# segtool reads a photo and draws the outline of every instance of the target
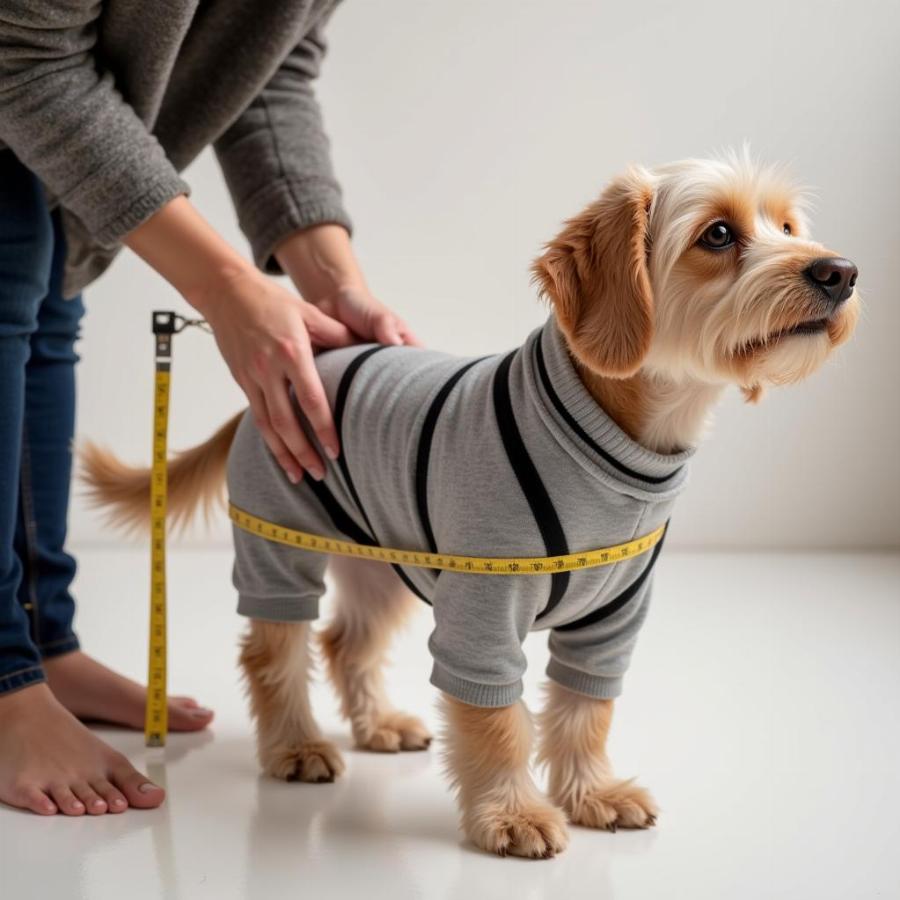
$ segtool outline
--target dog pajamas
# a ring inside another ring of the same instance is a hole
[[[554,556],[618,544],[651,532],[668,521],[674,500],[684,487],[691,451],[665,456],[645,449],[629,438],[598,405],[582,384],[553,315],[513,353],[473,360],[409,347],[358,346],[325,352],[316,358],[341,439],[341,458],[327,463],[326,479],[292,485],[268,450],[248,414],[241,423],[229,457],[228,485],[231,502],[243,510],[286,527],[369,544],[469,556]],[[432,684],[464,702],[483,707],[507,706],[520,698],[526,662],[521,645],[529,630],[549,630],[549,678],[572,690],[598,699],[617,696],[650,599],[653,569],[661,543],[651,551],[609,566],[537,576],[503,576],[395,567],[398,575],[415,594],[433,607],[435,626],[428,643],[433,659]],[[234,579],[242,615],[272,621],[303,621],[317,618],[327,556],[270,542],[236,527]]]

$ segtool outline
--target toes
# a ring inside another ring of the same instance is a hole
[[[143,775],[136,770],[126,760],[117,764],[111,771],[111,781],[124,795],[131,807],[147,809],[157,807],[164,801],[166,791],[151,782]]]
[[[174,697],[169,699],[168,719],[170,729],[174,731],[194,731],[201,730],[209,725],[213,719],[214,715],[213,711],[199,705],[193,698],[185,697]]]
[[[397,712],[380,715],[375,722],[367,727],[360,728],[357,733],[357,743],[362,748],[377,752],[394,753],[401,751],[419,751],[427,749],[431,744],[432,736],[419,718],[403,713]]]
[[[553,857],[567,846],[568,836],[564,817],[559,809],[548,806],[528,809],[514,810],[492,808],[481,811],[475,818],[473,831],[471,836],[475,843],[484,849],[501,856],[513,855],[526,858],[545,859]]]
[[[108,812],[113,813],[119,813],[124,811],[128,808],[128,803],[124,795],[111,783],[104,779],[93,781],[92,785],[93,789],[102,797],[106,804]]]
[[[86,781],[77,782],[72,785],[72,790],[75,795],[82,803],[86,811],[90,815],[101,815],[107,813],[107,805],[105,800]]]
[[[50,788],[49,793],[59,810],[59,811],[68,816],[80,816],[84,815],[86,810],[84,805],[67,785],[56,785]]]
[[[615,782],[587,792],[580,801],[569,810],[571,820],[576,824],[608,830],[614,832],[619,828],[634,829],[644,829],[655,825],[658,812],[658,807],[648,791],[630,781]]]
[[[311,741],[293,745],[284,745],[267,751],[263,758],[263,766],[266,772],[274,777],[289,781],[297,781],[309,783],[330,783],[344,771],[344,763],[336,747],[327,741]]]
[[[55,815],[58,811],[58,807],[45,792],[37,788],[27,788],[20,791],[15,798],[15,805],[21,808],[27,809],[39,815]]]

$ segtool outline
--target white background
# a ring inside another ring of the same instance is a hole
[[[351,2],[338,11],[329,29],[331,50],[319,88],[337,168],[356,227],[355,243],[372,286],[382,299],[405,315],[429,345],[466,355],[500,351],[517,343],[546,315],[528,282],[528,264],[561,221],[594,196],[608,178],[632,161],[651,164],[749,142],[760,157],[790,162],[802,182],[815,188],[814,234],[830,247],[857,262],[866,310],[854,340],[808,383],[771,393],[761,407],[745,407],[735,393],[722,405],[713,436],[693,464],[693,482],[676,511],[671,543],[686,547],[900,547],[900,480],[898,476],[900,357],[900,241],[900,79],[898,9],[892,2],[757,2],[751,7],[720,2],[642,3],[394,0],[391,4]],[[101,441],[135,462],[149,460],[152,345],[148,327],[151,308],[188,309],[164,283],[136,259],[126,254],[88,293],[81,366],[79,434]],[[182,447],[203,439],[243,402],[208,336],[188,333],[176,341],[171,443]],[[221,178],[210,155],[204,155],[187,172],[196,203],[224,234],[243,247]],[[72,516],[72,536],[81,543],[119,539],[77,501]],[[227,532],[222,523],[197,541],[221,541]]]

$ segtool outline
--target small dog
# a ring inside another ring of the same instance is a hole
[[[685,462],[702,436],[712,407],[726,385],[735,384],[755,403],[766,386],[798,381],[813,372],[852,332],[859,312],[855,266],[810,239],[799,194],[779,171],[735,153],[720,160],[686,160],[650,170],[635,167],[616,179],[548,245],[533,267],[535,282],[552,306],[551,319],[512,355],[468,362],[412,348],[347,348],[322,354],[317,361],[341,434],[342,456],[322,482],[288,483],[248,417],[236,417],[205,443],[170,462],[170,509],[177,520],[217,495],[226,474],[233,503],[289,527],[405,548],[487,556],[543,556],[623,542],[663,524],[683,480]],[[411,608],[413,592],[434,603],[436,626],[430,642],[446,725],[447,762],[468,838],[488,852],[550,858],[567,845],[566,822],[608,830],[653,826],[658,808],[645,788],[615,777],[605,750],[615,697],[648,602],[653,555],[588,572],[520,578],[392,569],[386,564],[335,557],[327,561],[336,587],[336,616],[319,636],[329,672],[358,747],[384,752],[426,749],[432,739],[420,719],[395,710],[384,693],[382,671],[390,638]],[[316,727],[309,704],[310,621],[317,613],[326,559],[235,531],[240,609],[252,619],[241,650],[263,770],[284,780],[331,781],[344,770],[341,756]],[[149,475],[89,446],[83,460],[94,495],[124,523],[143,524],[147,517]],[[538,716],[538,759],[549,771],[546,797],[531,778],[532,725],[521,699],[522,639],[531,628],[550,628],[551,660],[545,710]]]

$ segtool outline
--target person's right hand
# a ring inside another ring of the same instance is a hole
[[[348,328],[254,269],[243,269],[225,277],[197,306],[211,326],[220,350],[234,378],[246,394],[257,425],[268,446],[292,482],[297,483],[306,471],[318,480],[324,477],[325,469],[319,454],[303,432],[290,401],[289,388],[293,386],[298,404],[309,421],[318,440],[330,458],[337,459],[340,449],[331,411],[314,362],[313,348],[346,346],[355,342]]]

